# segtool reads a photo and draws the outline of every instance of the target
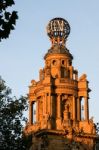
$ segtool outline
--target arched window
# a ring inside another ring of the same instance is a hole
[[[57,61],[55,60],[53,60],[52,63],[55,67],[57,63]]]
[[[64,59],[63,61],[62,59],[62,65],[66,64],[65,63]]]

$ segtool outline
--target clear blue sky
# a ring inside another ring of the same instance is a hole
[[[44,55],[50,47],[50,42],[48,37],[46,33],[46,25],[48,24],[49,20],[55,17],[62,17],[65,19],[67,19],[70,24],[71,28],[71,32],[67,42],[67,46],[70,51],[74,56],[73,65],[79,72],[79,76],[84,73],[86,73],[90,84],[89,84],[92,91],[90,94],[90,117],[94,115],[95,121],[99,121],[99,116],[98,118],[99,110],[99,70],[99,0],[23,0],[25,1],[20,0],[16,0],[16,5],[12,8],[18,11],[19,18],[16,25],[16,30],[12,31],[10,36],[8,40],[3,40],[0,44],[0,74],[10,88],[12,88],[13,95],[19,96],[28,93],[28,87],[32,79],[38,80],[38,75],[39,69],[43,67],[44,65],[43,57]]]

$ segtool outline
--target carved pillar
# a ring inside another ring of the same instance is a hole
[[[81,102],[80,97],[78,97],[77,102],[77,120],[81,120]]]
[[[86,97],[84,97],[84,109],[85,113],[84,111],[85,115],[85,120],[89,120],[89,109],[88,102],[88,98]]]
[[[76,69],[75,78],[76,82],[78,79],[78,71]]]
[[[51,129],[52,127],[52,121],[51,123],[52,119],[51,121],[52,113],[52,102],[51,93],[49,93],[47,97],[47,125],[48,129]]]
[[[51,110],[55,108],[52,108],[53,98],[53,94],[52,96],[50,92],[49,94],[48,99],[48,108],[47,106],[48,110],[48,113],[51,117],[53,114],[53,110]]]
[[[38,116],[39,116],[38,112],[39,106],[38,108],[39,102],[37,99],[36,104],[36,122],[40,121],[37,119],[39,119]]]
[[[73,67],[71,65],[70,70],[70,78],[73,79]]]
[[[29,104],[29,124],[32,125],[33,123],[33,102],[30,101]]]
[[[74,95],[73,97],[73,120],[77,119],[76,118],[76,100]]]
[[[44,116],[47,112],[47,95],[46,92],[43,98],[43,114]]]
[[[58,94],[57,101],[57,118],[61,118],[61,96],[62,95]]]
[[[41,125],[43,129],[47,128],[51,128],[49,126],[49,114],[50,110],[49,105],[49,94],[48,93],[44,93],[43,98],[43,114],[42,121],[42,125]]]
[[[48,96],[48,101],[47,106],[48,110],[48,114],[51,115],[51,93],[49,93]]]
[[[57,113],[56,126],[58,130],[61,130],[62,124],[61,111],[61,94],[58,94],[57,97],[57,107],[56,105],[57,109]]]
[[[53,106],[53,95],[50,94],[50,115],[53,116],[53,109],[55,109],[51,106]]]

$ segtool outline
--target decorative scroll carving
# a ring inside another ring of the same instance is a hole
[[[79,81],[86,81],[87,76],[88,75],[84,74],[79,78]]]

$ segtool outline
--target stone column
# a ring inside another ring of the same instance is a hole
[[[43,115],[42,122],[42,126],[43,130],[45,127],[46,129],[48,125],[47,124],[48,117],[47,114],[47,93],[44,93],[43,98]]]
[[[58,94],[57,101],[57,118],[61,118],[61,96],[62,95]]]
[[[73,98],[73,120],[77,119],[76,118],[76,101],[74,100],[76,100],[74,95]]]
[[[29,104],[29,124],[32,125],[33,123],[33,102],[30,101]]]
[[[59,93],[57,96],[57,107],[56,105],[57,109],[57,113],[56,124],[56,128],[59,130],[61,130],[62,126],[62,122],[61,113],[61,95]]]
[[[78,71],[76,69],[75,78],[76,82],[78,79]]]
[[[51,110],[51,94],[49,92],[48,96],[48,100],[47,105],[48,113],[50,116]]]
[[[46,106],[46,111],[51,117],[52,113],[52,101],[53,95],[52,97],[50,92],[47,97],[46,105],[47,107]]]
[[[84,109],[85,117],[84,117],[86,121],[89,120],[89,109],[88,102],[88,98],[86,97],[84,97]]]
[[[47,112],[47,92],[45,95],[45,115]]]
[[[43,97],[43,102],[42,100],[43,104],[43,117],[45,114],[45,94]]]
[[[81,118],[81,102],[80,97],[78,97],[77,102],[77,120],[79,120],[80,122]]]
[[[36,102],[36,122],[40,121],[38,119],[38,114],[39,116],[38,111],[39,107],[38,106],[38,99]]]
[[[70,70],[70,78],[73,79],[73,67],[71,65]]]
[[[47,97],[47,111],[46,109],[47,113],[47,128],[50,129],[52,128],[52,119],[51,121],[52,113],[52,107],[51,109],[52,105],[51,93],[49,93]]]
[[[53,109],[55,108],[52,108],[53,104],[53,95],[50,94],[50,115],[53,116]]]
[[[43,114],[44,116],[47,112],[47,94],[45,92],[45,95],[43,97]]]

